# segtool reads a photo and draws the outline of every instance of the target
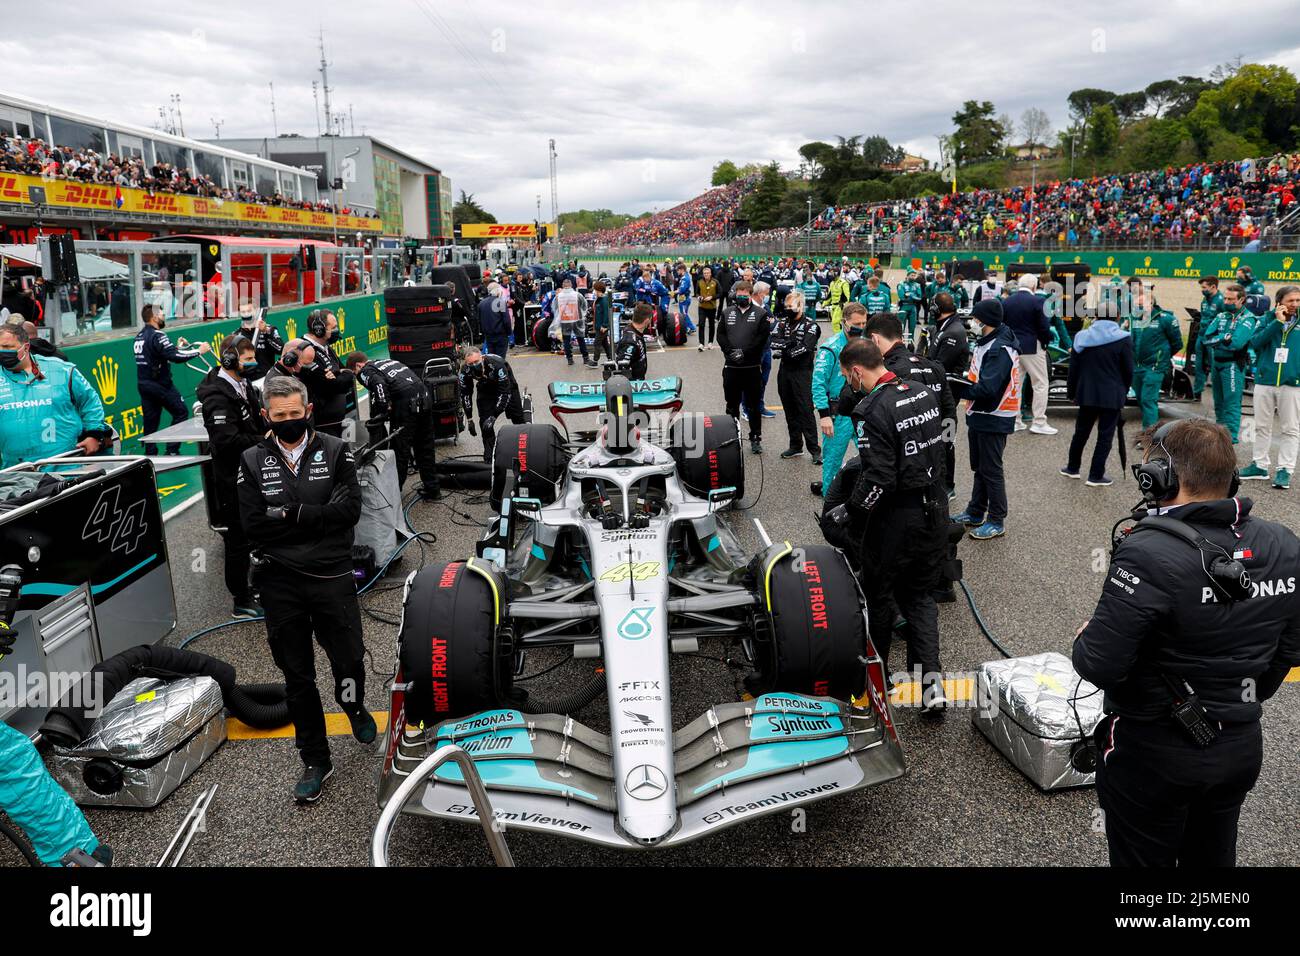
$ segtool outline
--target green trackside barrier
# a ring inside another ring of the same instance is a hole
[[[906,268],[914,264],[931,266],[949,261],[979,259],[988,267],[1002,271],[1009,264],[1030,262],[1046,264],[1088,263],[1093,275],[1195,280],[1206,274],[1216,275],[1221,281],[1235,278],[1236,270],[1243,265],[1249,266],[1258,280],[1268,283],[1300,282],[1300,252],[1256,253],[1232,252],[1104,251],[1076,248],[1013,253],[952,249],[930,250],[890,255],[892,268]],[[781,257],[777,254],[737,254],[718,253],[745,262]],[[627,256],[585,255],[578,254],[577,258],[591,262],[624,262]],[[670,252],[646,253],[640,255],[642,261],[677,260],[677,255]],[[840,254],[811,256],[815,262],[840,261]],[[848,257],[854,262],[867,257],[852,252]],[[791,250],[785,256],[801,259],[807,258]],[[687,261],[701,258],[686,255]]]
[[[98,391],[109,423],[118,431],[123,454],[142,454],[143,413],[138,391],[132,334],[68,347],[62,349]],[[388,328],[383,310],[383,294],[351,295],[325,300],[319,303],[268,310],[267,321],[278,327],[286,342],[305,330],[307,315],[316,308],[330,308],[338,318],[341,338],[331,349],[341,357],[357,349],[382,358],[387,356]],[[157,484],[165,515],[201,496],[202,487],[197,467],[164,473]],[[182,337],[192,344],[207,340],[214,351],[205,357],[213,365],[222,339],[239,328],[239,318],[171,325],[166,330],[174,342]],[[202,375],[185,364],[172,365],[173,377],[187,407],[192,407]],[[170,416],[164,411],[160,427],[170,425]],[[197,447],[185,446],[182,452],[197,453]]]

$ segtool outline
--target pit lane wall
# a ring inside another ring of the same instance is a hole
[[[133,345],[133,335],[66,347],[62,349],[98,391],[108,420],[122,438],[122,452],[128,454],[142,453],[143,413],[138,390]],[[341,339],[331,347],[341,357],[357,349],[378,357],[387,357],[388,328],[383,309],[383,293],[338,297],[309,305],[270,310],[266,316],[269,323],[278,327],[286,342],[306,330],[306,316],[316,308],[330,308],[338,318]],[[198,468],[190,468],[158,475],[158,490],[165,515],[203,494]],[[214,351],[205,357],[213,364],[223,338],[239,328],[238,318],[206,322],[169,325],[167,331],[174,342],[182,337],[193,344],[207,341]],[[173,378],[188,408],[196,401],[195,391],[203,375],[183,364],[172,364]],[[170,414],[163,412],[160,428],[170,424]],[[197,446],[182,446],[182,453],[197,453]]]

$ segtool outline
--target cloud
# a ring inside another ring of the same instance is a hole
[[[1233,56],[1300,67],[1300,26],[1286,0],[1255,0],[1248,16],[1231,16],[1213,1],[1151,3],[1140,8],[1114,0],[1058,7],[991,2],[977,6],[945,0],[924,7],[894,1],[866,6],[787,0],[778,13],[758,2],[499,3],[494,0],[379,0],[363,5],[228,0],[219,5],[168,5],[166,18],[141,19],[137,2],[99,2],[33,5],[24,12],[25,27],[0,41],[4,63],[24,65],[4,82],[13,92],[107,119],[152,126],[171,92],[180,93],[187,134],[209,138],[218,119],[225,138],[271,136],[270,83],[274,83],[279,131],[316,134],[311,82],[318,77],[317,29],[324,28],[333,108],[367,132],[439,168],[503,221],[532,220],[540,193],[543,216],[550,216],[547,139],[557,140],[560,208],[605,208],[634,213],[683,201],[707,188],[711,167],[720,159],[797,164],[800,143],[877,133],[931,159],[938,159],[936,134],[951,131],[951,117],[966,99],[987,100],[1015,120],[1030,105],[1046,110],[1058,128],[1066,123],[1066,94],[1092,85],[1123,92],[1178,74],[1201,74]]]

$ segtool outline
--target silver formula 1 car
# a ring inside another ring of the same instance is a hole
[[[408,578],[378,795],[383,812],[372,846],[373,862],[384,863],[389,832],[400,812],[480,823],[490,835],[515,826],[615,847],[654,847],[684,843],[740,822],[894,779],[905,771],[880,659],[869,636],[860,588],[842,553],[831,547],[771,543],[755,521],[763,549],[750,557],[742,550],[731,527],[745,479],[737,424],[727,415],[682,414],[678,378],[631,383],[618,373],[602,383],[552,383],[550,408],[558,421],[582,411],[601,414],[599,431],[571,434],[546,423],[510,426],[497,437],[491,500],[497,513],[474,558],[426,567]],[[674,712],[668,655],[696,652],[704,638],[731,641],[749,668],[746,699],[718,703],[689,720]],[[530,650],[558,647],[593,662],[594,678],[560,698],[533,699],[512,683]],[[592,730],[570,716],[603,696],[608,698],[608,733]]]

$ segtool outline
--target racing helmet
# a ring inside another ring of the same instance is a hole
[[[636,445],[635,426],[633,422],[633,394],[630,382],[626,376],[621,374],[613,374],[605,383],[606,406],[605,413],[605,444],[608,451],[617,454],[625,454],[633,451]]]

